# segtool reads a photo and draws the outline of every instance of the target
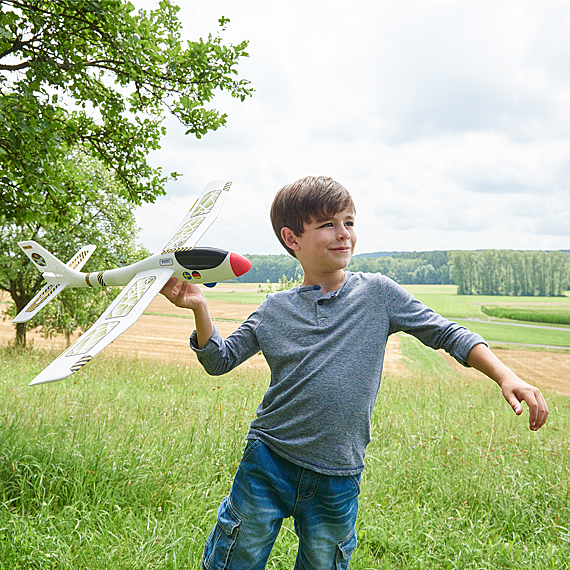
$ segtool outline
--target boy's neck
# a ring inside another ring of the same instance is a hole
[[[341,288],[344,283],[345,277],[345,273],[343,269],[330,274],[313,274],[310,272],[305,272],[304,280],[302,286],[311,286],[320,285],[323,294],[334,291],[336,291]]]

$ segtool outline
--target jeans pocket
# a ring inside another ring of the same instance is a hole
[[[246,443],[246,446],[243,453],[241,461],[242,462],[246,461],[250,454],[262,443],[260,440],[256,439],[248,439]]]
[[[204,549],[202,561],[203,567],[209,570],[225,570],[229,566],[235,547],[240,526],[242,521],[233,508],[228,497],[223,499],[217,513],[217,521],[206,542]]]
[[[352,555],[356,548],[357,544],[357,538],[356,529],[354,529],[347,539],[338,545],[338,548],[335,561],[335,570],[348,570],[350,566],[350,562]]]
[[[351,479],[356,489],[357,495],[360,495],[361,489],[361,474],[357,474],[359,475],[355,475],[351,476]]]

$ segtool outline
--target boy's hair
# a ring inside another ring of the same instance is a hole
[[[296,236],[301,236],[304,231],[304,224],[325,220],[342,211],[348,209],[355,213],[355,205],[349,192],[339,183],[329,177],[316,177],[308,176],[284,187],[279,190],[273,201],[270,212],[271,222],[275,233],[280,242],[290,254],[295,257],[295,253],[284,242],[281,236],[281,229],[288,226]]]

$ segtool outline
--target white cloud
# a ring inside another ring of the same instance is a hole
[[[434,1],[339,2],[310,0],[281,3],[226,0],[206,3],[182,2],[181,19],[192,39],[214,31],[222,14],[232,20],[223,36],[235,44],[247,38],[251,57],[240,66],[240,75],[251,80],[256,92],[244,104],[222,95],[215,105],[229,114],[228,126],[199,140],[183,136],[184,128],[168,120],[168,135],[151,160],[169,172],[176,169],[185,176],[167,186],[168,195],[155,206],[145,206],[137,219],[146,228],[142,239],[153,249],[159,246],[158,230],[148,229],[158,220],[186,208],[209,180],[230,177],[235,183],[219,218],[200,243],[247,253],[282,253],[269,225],[268,212],[273,195],[282,185],[309,174],[333,175],[353,193],[358,211],[359,251],[500,248],[570,249],[570,164],[567,159],[570,149],[570,46],[566,40],[570,22],[570,4],[558,2]],[[135,0],[137,6],[152,3]]]

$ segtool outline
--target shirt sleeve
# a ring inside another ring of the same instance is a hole
[[[464,366],[468,366],[466,361],[470,351],[476,345],[481,343],[487,345],[483,337],[458,324],[443,317],[422,303],[402,287],[390,279],[385,277],[384,292],[390,323],[389,334],[401,331],[412,335],[419,339],[422,343],[434,349],[443,349]]]
[[[198,348],[196,331],[193,331],[190,337],[190,347],[197,355],[198,359],[209,375],[216,376],[225,374],[261,350],[257,338],[256,331],[261,321],[265,303],[264,303],[244,321],[240,327],[225,339],[222,338],[217,327],[214,327],[214,333],[202,349]]]

